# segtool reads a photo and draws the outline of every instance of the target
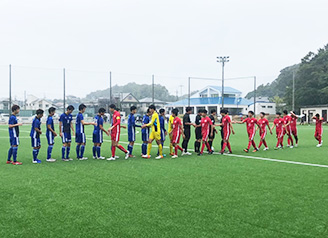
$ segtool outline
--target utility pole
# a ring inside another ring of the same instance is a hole
[[[293,71],[292,78],[293,87],[292,94],[292,111],[296,110],[295,109],[295,71]]]
[[[229,62],[229,56],[219,56],[221,57],[217,57],[217,62],[218,62],[222,64],[222,86],[221,97],[222,107],[221,109],[225,108],[224,107],[224,69],[225,63]]]
[[[65,80],[66,82],[65,73],[65,68],[63,68],[63,111],[65,114],[66,102],[66,90],[65,92],[66,88],[66,84]]]
[[[184,96],[182,95],[182,91],[183,85],[179,85],[180,91],[180,97]]]
[[[190,76],[188,79],[188,107],[190,107],[190,99],[191,95],[189,94],[191,94],[190,89]]]

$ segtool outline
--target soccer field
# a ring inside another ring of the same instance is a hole
[[[176,159],[167,157],[162,160],[140,158],[140,132],[137,136],[137,141],[134,150],[135,158],[124,160],[122,152],[116,151],[121,158],[115,161],[92,160],[92,127],[86,127],[88,139],[86,150],[87,161],[78,161],[45,163],[47,142],[42,134],[42,146],[39,157],[43,164],[32,164],[32,152],[29,134],[30,126],[21,126],[18,160],[24,162],[22,166],[5,165],[9,143],[7,126],[0,126],[0,150],[3,158],[0,164],[1,191],[0,216],[0,237],[328,237],[328,167],[317,167],[310,164],[328,165],[327,148],[324,143],[322,148],[316,148],[317,141],[313,138],[314,126],[299,126],[299,147],[293,149],[273,150],[276,140],[274,136],[267,135],[270,150],[247,154],[242,151],[248,144],[245,125],[233,125],[237,134],[230,137],[234,155],[212,155],[180,157]],[[57,136],[53,154],[53,158],[60,159],[61,147],[60,140]],[[106,137],[101,154],[109,158],[110,152],[109,137]],[[126,130],[122,129],[122,145],[126,146]],[[219,148],[220,139],[218,134],[214,144],[215,150]],[[72,144],[71,157],[75,159],[75,143]],[[282,161],[301,162],[306,164],[283,163]],[[265,158],[283,160],[266,162]],[[156,155],[157,149],[154,145],[152,158]],[[194,140],[188,145],[192,150]],[[44,133],[46,127],[43,123],[42,128]],[[163,150],[168,155],[168,148]],[[260,140],[257,134],[256,143]]]

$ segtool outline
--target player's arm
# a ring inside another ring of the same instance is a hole
[[[101,131],[105,132],[108,137],[110,135],[108,131],[104,128],[102,123],[98,125],[100,126],[99,127]],[[96,123],[95,123],[96,125],[98,124]]]
[[[16,126],[21,126],[24,124],[20,123],[16,123],[18,124],[11,124],[7,125],[10,127],[8,128],[18,127]]]
[[[245,123],[247,119],[245,119],[241,121],[234,121],[231,123],[240,124],[244,124]]]
[[[73,132],[73,134],[75,134],[75,130],[72,122],[70,122],[70,126]]]
[[[62,122],[60,119],[59,123],[59,127],[60,137],[62,137],[62,132],[63,134],[62,127]]]
[[[120,117],[117,117],[117,119],[116,123],[111,126],[108,131],[110,131],[114,129],[115,127],[119,125],[121,120]]]
[[[272,132],[276,126],[276,124],[274,122],[272,127],[271,130]]]
[[[268,129],[269,127],[270,134],[272,134],[272,131],[270,126],[268,122],[267,124]]]
[[[39,128],[35,127],[34,129],[38,134],[42,134],[42,132]]]
[[[81,124],[84,125],[98,125],[94,122],[86,122],[83,120],[81,120]]]
[[[234,130],[231,122],[229,122],[229,126],[232,133],[235,134],[235,131]]]
[[[183,138],[185,139],[184,128],[183,130],[183,125],[181,123],[180,127]]]
[[[151,127],[155,122],[155,116],[153,116],[152,115],[151,120],[148,124],[145,124],[141,127],[143,128],[147,127]]]
[[[56,136],[57,136],[57,133],[52,129],[50,124],[47,124],[47,129],[52,132],[53,135]]]

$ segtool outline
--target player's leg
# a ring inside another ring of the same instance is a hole
[[[62,160],[65,161],[65,155],[66,149],[67,143],[66,145],[67,139],[65,135],[65,133],[63,133],[62,136],[62,152],[61,150],[62,154]]]
[[[69,158],[71,146],[71,142],[68,142],[66,148],[66,159],[68,160],[72,160]]]
[[[76,133],[75,136],[76,147],[76,151],[77,159],[80,159],[80,149],[82,141],[82,137],[81,133]]]
[[[170,146],[169,144],[170,148],[170,155],[171,155],[175,154],[173,152],[174,145],[173,147],[172,140],[172,134],[169,135],[170,141]]]
[[[134,141],[129,141],[128,149],[129,153],[129,156],[132,157],[134,156],[132,154],[134,145]]]

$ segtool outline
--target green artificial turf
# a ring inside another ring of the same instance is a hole
[[[328,237],[328,168],[283,163],[222,155],[191,156],[174,159],[167,157],[162,160],[151,159],[147,160],[140,157],[141,145],[135,145],[134,150],[136,158],[124,160],[122,152],[116,151],[121,158],[115,161],[92,160],[92,141],[88,140],[86,150],[87,161],[77,161],[49,163],[45,162],[47,143],[44,135],[42,135],[42,147],[39,157],[43,164],[31,164],[32,150],[30,146],[29,126],[21,127],[21,136],[17,159],[22,162],[23,166],[5,165],[9,144],[7,126],[0,126],[0,150],[2,159],[0,165],[0,237]],[[235,125],[236,135],[231,136],[232,149],[235,154],[301,162],[328,165],[327,146],[316,148],[317,141],[313,138],[314,126],[298,126],[300,140],[298,148],[274,151],[275,136],[267,135],[270,150],[246,154],[241,150],[248,145],[245,125]],[[102,149],[102,155],[110,157],[110,138],[106,137]],[[60,159],[61,149],[61,142],[58,137],[52,154],[54,158]],[[122,130],[122,145],[126,146],[126,130]],[[86,127],[88,139],[92,136],[92,127]],[[75,159],[75,143],[72,143],[71,157]],[[219,149],[219,134],[214,143],[214,148]],[[136,143],[141,143],[141,136],[139,132]],[[156,154],[157,147],[153,146],[153,158]],[[193,138],[188,147],[193,148]],[[260,140],[257,134],[256,143]],[[163,152],[169,153],[166,147]]]

